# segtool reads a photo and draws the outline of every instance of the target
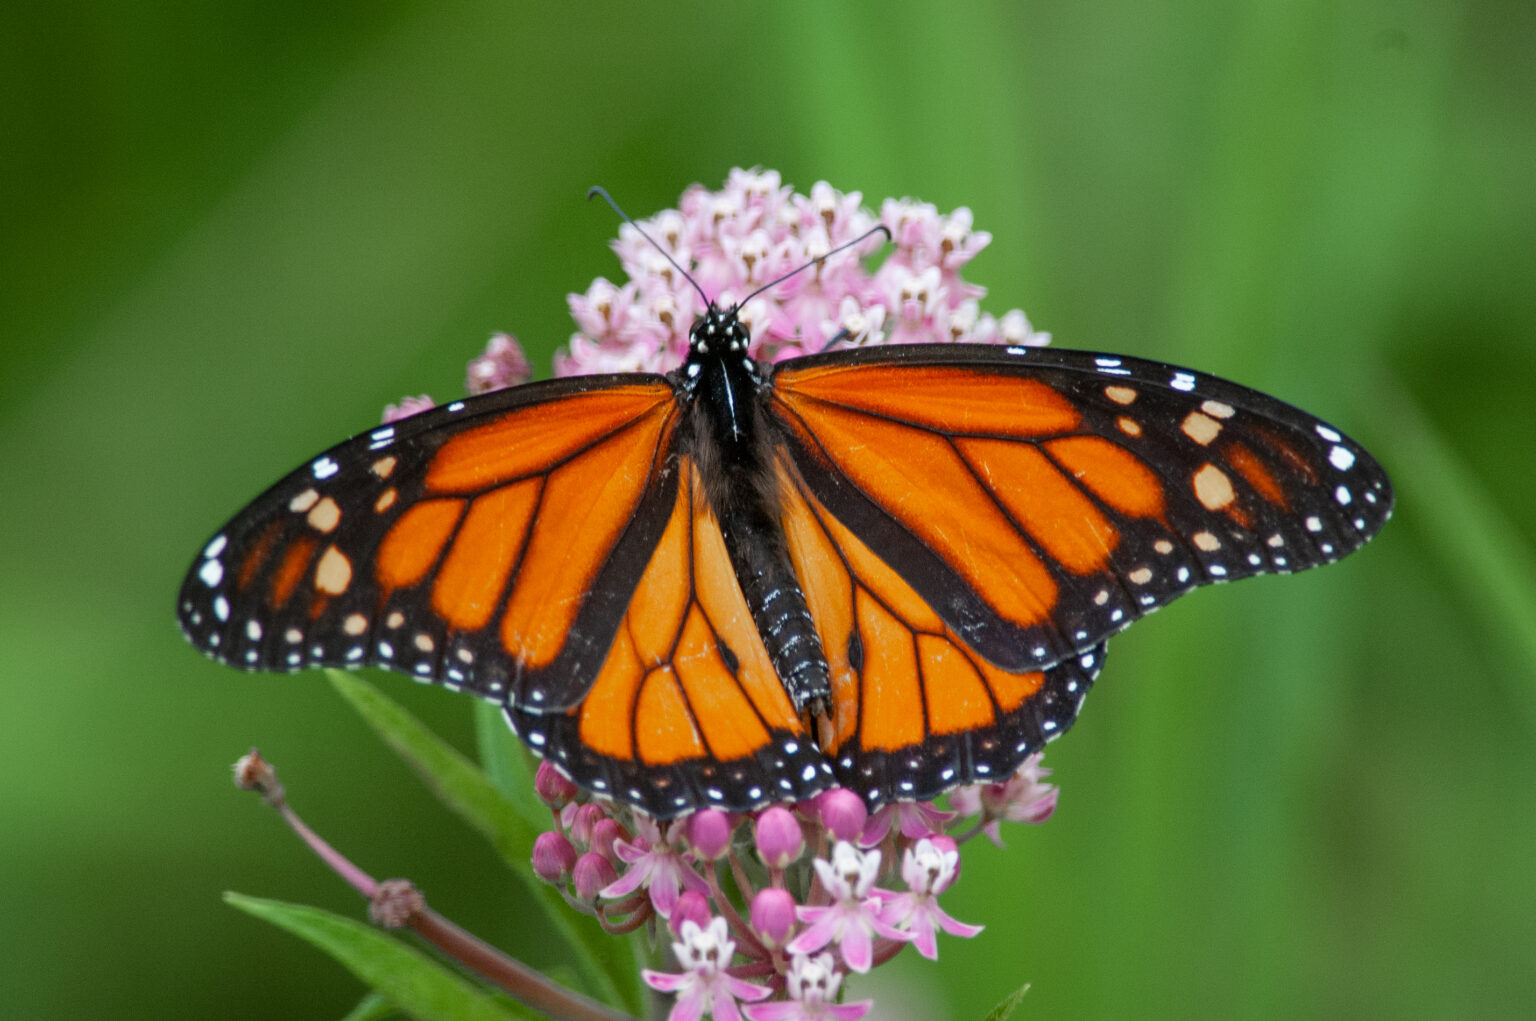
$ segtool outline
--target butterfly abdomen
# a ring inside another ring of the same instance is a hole
[[[780,530],[761,514],[736,514],[734,520],[722,519],[721,525],[734,570],[769,656],[798,713],[822,716],[828,711],[830,685],[827,661],[802,590],[795,575]]]
[[[793,569],[781,527],[777,477],[771,469],[773,431],[764,408],[764,379],[745,353],[745,335],[733,321],[722,333],[734,337],[735,343],[703,342],[697,337],[689,360],[678,378],[684,393],[691,427],[685,430],[687,453],[699,467],[702,494],[719,522],[735,575],[778,678],[784,685],[798,714],[824,715],[830,700],[829,668],[802,587]]]

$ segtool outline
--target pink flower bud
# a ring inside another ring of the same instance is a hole
[[[534,844],[532,856],[533,870],[538,877],[551,884],[561,883],[573,868],[577,857],[576,851],[568,839],[562,834],[548,830],[537,837]]]
[[[750,909],[750,924],[754,933],[770,948],[782,946],[788,939],[794,927],[796,916],[796,904],[793,896],[785,890],[771,887],[760,890],[753,899]]]
[[[544,802],[554,808],[561,808],[576,796],[578,788],[566,778],[548,761],[540,761],[536,771],[534,786],[537,794]]]
[[[580,844],[590,844],[594,827],[601,820],[608,816],[601,806],[594,804],[586,804],[578,807],[572,819],[569,835],[572,840]]]
[[[617,866],[619,859],[613,843],[618,840],[628,840],[630,835],[617,821],[610,817],[606,817],[597,821],[593,827],[589,845],[590,849]]]
[[[705,895],[695,890],[687,890],[681,894],[672,909],[668,922],[669,927],[675,936],[681,936],[681,928],[685,921],[692,921],[701,928],[707,927],[711,917],[709,902]]]
[[[572,880],[576,896],[586,902],[595,903],[601,891],[617,880],[617,874],[612,864],[600,854],[588,851],[577,858],[572,873]]]
[[[863,798],[844,788],[835,788],[818,795],[814,802],[817,814],[821,822],[837,840],[855,841],[867,823],[868,811]]]
[[[718,810],[706,809],[694,813],[688,819],[686,825],[686,837],[690,847],[702,858],[710,861],[717,860],[729,850],[734,827],[728,814]]]
[[[783,869],[798,858],[804,850],[804,840],[802,830],[793,813],[781,806],[774,806],[764,811],[756,820],[755,833],[757,849],[762,860],[770,868]]]

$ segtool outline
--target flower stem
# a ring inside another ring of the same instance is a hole
[[[391,928],[403,923],[455,960],[481,975],[527,1006],[563,1021],[637,1021],[633,1018],[555,982],[476,937],[426,906],[414,888],[397,879],[380,884],[308,827],[286,801],[285,793],[271,766],[254,750],[235,767],[238,785],[259,791],[290,827],[323,862],[372,903],[371,914]]]

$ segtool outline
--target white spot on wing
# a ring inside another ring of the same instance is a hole
[[[204,562],[197,573],[199,577],[207,587],[213,588],[219,585],[223,578],[224,569],[221,562],[215,559],[211,559]]]
[[[1342,471],[1348,470],[1355,464],[1355,455],[1345,447],[1337,445],[1330,450],[1329,457],[1330,462],[1336,468]]]
[[[312,473],[316,478],[322,480],[330,478],[339,471],[339,466],[330,456],[322,456],[312,464]]]

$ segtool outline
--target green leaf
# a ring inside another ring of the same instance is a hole
[[[507,724],[499,706],[477,700],[474,705],[474,721],[478,747],[483,768],[491,781],[505,798],[518,809],[528,823],[537,830],[548,826],[550,818],[549,808],[539,800],[534,788],[534,770],[531,757]]]
[[[370,991],[341,1021],[379,1021],[400,1016],[400,1010],[385,997],[375,991]]]
[[[501,856],[519,872],[526,872],[538,828],[524,819],[475,764],[418,721],[414,716],[359,676],[335,670],[327,670],[328,679],[390,747],[412,767],[448,807],[489,840]]]
[[[363,923],[312,907],[250,897],[232,892],[225,894],[226,903],[298,936],[328,954],[401,1010],[425,1021],[508,1021],[537,1017],[529,1011],[503,1003],[420,952]]]
[[[1006,1021],[1014,1012],[1028,992],[1030,985],[1026,983],[998,1003],[986,1016],[984,1021]]]
[[[594,920],[576,915],[555,888],[538,880],[531,871],[532,844],[540,828],[503,795],[482,770],[392,700],[357,675],[327,669],[327,677],[372,728],[407,762],[455,813],[486,838],[542,908],[550,928],[568,943],[593,996],[639,1013],[643,1004],[643,993],[634,954],[627,941],[603,932]]]

